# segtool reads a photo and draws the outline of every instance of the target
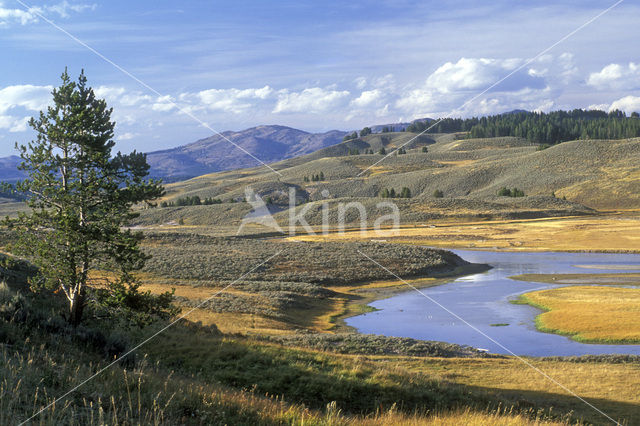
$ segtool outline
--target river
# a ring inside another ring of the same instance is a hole
[[[420,290],[426,297],[414,290],[409,290],[389,298],[370,303],[377,311],[349,318],[345,322],[362,333],[449,342],[486,349],[493,353],[538,356],[564,356],[594,354],[640,354],[640,345],[616,345],[588,344],[577,342],[565,336],[540,332],[535,329],[534,318],[542,311],[530,306],[509,303],[520,294],[532,291],[559,287],[557,285],[511,280],[509,276],[524,274],[634,272],[640,271],[640,254],[497,252],[451,250],[469,262],[489,264],[494,268],[486,272],[458,278],[449,283]],[[490,324],[510,324],[506,326],[494,326]]]

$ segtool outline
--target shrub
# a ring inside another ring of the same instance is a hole
[[[438,189],[434,191],[433,196],[435,198],[443,198],[444,196],[443,192],[440,190]]]
[[[505,196],[509,197],[511,196],[511,192],[508,188],[504,187],[502,187],[498,192],[498,196]]]
[[[505,187],[502,187],[498,192],[498,196],[517,197],[524,197],[525,195],[524,191],[520,189],[516,188],[509,189]]]

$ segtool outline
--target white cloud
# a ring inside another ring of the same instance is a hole
[[[615,110],[619,110],[624,111],[628,114],[635,112],[640,112],[640,97],[628,95],[611,103],[608,109],[610,111]]]
[[[12,9],[4,8],[2,3],[0,3],[0,26],[5,26],[12,22],[18,22],[23,25],[37,21],[35,14],[22,9]]]
[[[455,62],[448,62],[439,67],[427,77],[422,85],[406,88],[395,103],[396,108],[414,118],[429,116],[456,115],[464,116],[499,113],[515,109],[547,110],[555,104],[550,100],[556,98],[569,80],[576,77],[577,71],[571,54],[566,53],[558,56],[545,55],[524,67],[525,60],[521,58],[498,59],[494,58],[462,58]],[[486,94],[474,99],[477,94],[490,87]],[[495,87],[491,86],[500,81]]]
[[[608,65],[598,72],[591,73],[587,80],[587,84],[598,89],[631,89],[639,87],[640,71],[640,65],[630,61],[627,65],[623,65],[614,63]]]
[[[70,12],[82,13],[86,10],[95,10],[98,6],[95,4],[71,4],[66,0],[62,2],[54,5],[49,6],[45,6],[46,10],[53,12],[57,14],[62,18],[66,18],[70,16]]]
[[[117,140],[120,141],[130,140],[136,137],[137,135],[133,133],[129,132],[126,132],[116,137]]]
[[[354,79],[354,83],[358,89],[362,89],[366,87],[367,83],[367,79],[365,77],[361,76]]]
[[[235,113],[241,113],[255,105],[250,100],[266,100],[272,95],[273,89],[267,85],[261,88],[239,89],[232,88],[230,89],[210,89],[199,92],[196,95],[202,105],[209,110],[217,110]],[[189,99],[183,94],[180,99]]]
[[[350,94],[350,91],[344,91],[328,90],[318,87],[304,89],[302,92],[296,92],[280,91],[277,103],[272,113],[293,113],[297,112],[316,113],[322,113],[345,104]]]
[[[145,95],[138,91],[130,91],[122,87],[99,86],[99,87],[93,89],[96,97],[105,99],[109,105],[117,103],[126,106],[134,106],[140,104],[141,102],[145,102],[149,103],[153,101],[153,97],[149,95]]]
[[[30,119],[30,117],[17,118],[12,116],[0,115],[0,129],[7,129],[13,133],[18,132],[22,132],[27,130],[27,126]]]
[[[21,107],[31,111],[39,111],[45,109],[50,103],[52,99],[51,93],[53,86],[36,86],[28,85],[20,85],[8,86],[0,90],[0,114],[17,107]]]
[[[175,104],[171,96],[167,95],[159,96],[156,100],[151,106],[152,110],[156,111],[163,112],[169,111],[175,107]]]
[[[383,96],[382,91],[378,89],[367,91],[363,91],[359,97],[352,100],[351,105],[358,108],[363,108],[377,104],[381,100]]]
[[[62,18],[68,18],[71,12],[79,13],[88,10],[96,10],[97,4],[71,4],[66,0],[56,4],[45,6],[33,6],[28,9],[16,8],[13,9],[4,7],[4,3],[0,1],[0,26],[6,26],[12,23],[18,23],[22,25],[33,23],[38,21],[38,15],[45,15],[55,14]]]
[[[426,87],[442,93],[449,93],[464,90],[474,90],[483,89],[497,81],[502,77],[519,66],[524,61],[520,59],[500,59],[478,58],[460,58],[457,63],[448,62],[441,66],[428,77],[426,83]]]

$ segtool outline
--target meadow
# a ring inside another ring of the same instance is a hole
[[[627,288],[596,286],[570,286],[527,293],[520,296],[520,301],[540,308],[546,311],[536,317],[536,327],[542,331],[568,335],[573,339],[581,342],[594,343],[640,343],[640,291],[636,288]]]

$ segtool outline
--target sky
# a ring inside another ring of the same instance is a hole
[[[84,69],[90,86],[113,107],[118,151],[150,151],[178,146],[212,135],[215,131],[238,130],[264,124],[279,124],[315,132],[359,129],[367,125],[394,123],[425,117],[465,117],[498,113],[519,109],[543,111],[578,108],[621,109],[627,112],[640,111],[640,25],[640,4],[627,0],[561,42],[569,34],[615,3],[611,1],[414,1],[410,0],[292,1],[150,1],[146,0],[95,2],[81,0],[25,1],[0,0],[0,157],[15,154],[14,143],[25,143],[35,138],[26,121],[50,104],[51,94],[66,66],[74,78]],[[508,74],[509,78],[478,96]]]

